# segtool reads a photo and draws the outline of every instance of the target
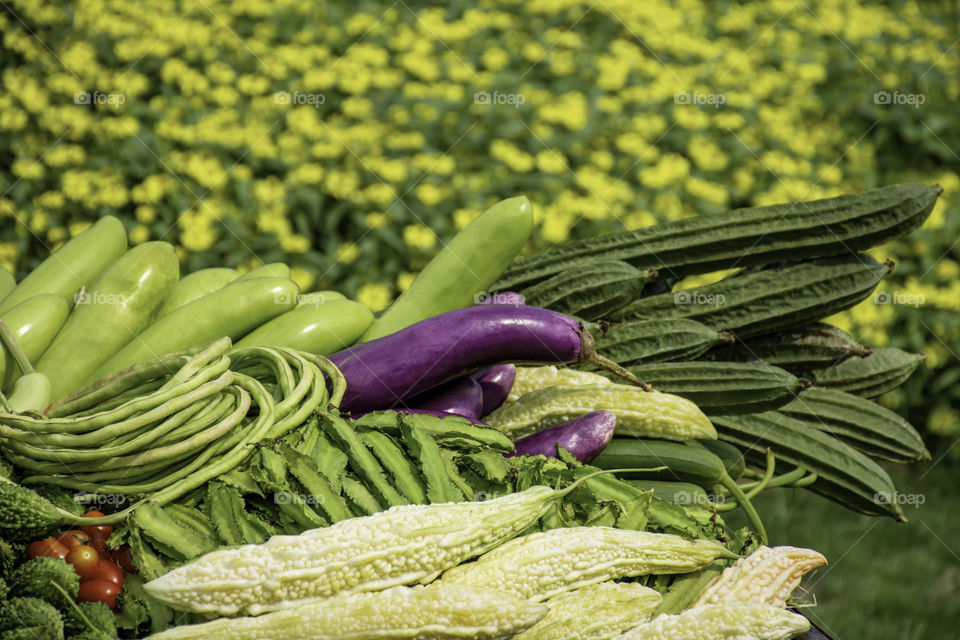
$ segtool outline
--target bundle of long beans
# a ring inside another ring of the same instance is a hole
[[[261,440],[279,438],[305,421],[312,412],[339,405],[346,386],[341,373],[327,359],[291,349],[258,347],[231,350],[231,340],[224,338],[202,349],[161,356],[101,380],[52,406],[46,415],[0,413],[0,438],[7,459],[24,473],[21,485],[45,484],[94,493],[132,496],[166,504],[240,464]],[[119,521],[138,506],[138,502],[106,518]]]

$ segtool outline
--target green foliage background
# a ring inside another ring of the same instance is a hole
[[[958,129],[950,126],[960,90],[956,3],[767,2],[500,0],[434,6],[416,1],[391,4],[252,0],[202,2],[98,0],[78,4],[15,0],[0,10],[2,82],[0,97],[0,263],[21,276],[58,245],[105,213],[122,216],[135,243],[161,238],[177,244],[187,271],[217,264],[245,268],[276,260],[289,261],[302,287],[342,288],[376,310],[385,307],[444,242],[491,202],[522,192],[535,201],[538,229],[531,251],[569,239],[748,205],[811,199],[909,180],[942,183],[947,191],[924,229],[877,254],[898,260],[898,271],[881,288],[918,304],[880,305],[869,301],[835,321],[871,345],[892,344],[928,353],[927,365],[904,390],[883,400],[951,442],[960,432],[958,401],[960,309]],[[491,95],[490,103],[477,103],[478,91]]]
[[[187,271],[217,264],[245,268],[276,260],[289,261],[302,287],[341,288],[375,309],[384,308],[446,240],[491,202],[523,192],[535,202],[538,230],[530,251],[578,237],[749,205],[812,199],[910,180],[942,183],[947,191],[924,229],[877,255],[896,258],[900,268],[881,288],[920,304],[878,305],[869,301],[835,321],[872,346],[891,344],[928,353],[927,365],[904,390],[884,399],[948,442],[959,435],[960,265],[958,261],[958,128],[950,126],[958,99],[957,3],[770,2],[499,0],[433,6],[429,3],[216,1],[204,2],[97,0],[80,4],[13,0],[0,12],[2,83],[0,98],[0,263],[21,276],[60,243],[106,213],[123,217],[133,243],[160,238],[176,243]]]

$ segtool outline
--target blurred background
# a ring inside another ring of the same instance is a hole
[[[287,260],[302,287],[342,289],[377,311],[388,305],[441,245],[490,203],[522,193],[534,201],[538,230],[530,252],[570,239],[746,206],[809,200],[906,181],[942,184],[946,191],[923,229],[873,254],[898,264],[871,299],[831,320],[871,347],[890,345],[927,353],[926,362],[906,386],[880,399],[922,429],[935,456],[931,464],[890,471],[904,493],[917,496],[904,525],[857,516],[805,493],[780,491],[759,501],[776,543],[815,546],[833,563],[813,579],[809,614],[838,638],[955,638],[960,620],[960,461],[960,244],[960,128],[956,117],[960,82],[960,2],[771,0],[767,2],[598,0],[456,1],[440,6],[411,0],[314,3],[303,0],[85,0],[78,3],[8,0],[0,4],[2,89],[0,96],[0,264],[21,277],[49,252],[105,214],[121,216],[134,243],[163,238],[177,245],[186,272],[213,265],[250,269],[264,262]]]

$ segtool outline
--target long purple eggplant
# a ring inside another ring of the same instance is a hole
[[[419,322],[395,333],[334,354],[330,358],[346,377],[347,389],[340,408],[350,413],[389,408],[448,381],[496,364],[508,363],[555,364],[588,363],[613,371],[622,377],[642,385],[635,376],[596,353],[593,340],[578,321],[559,313],[533,306],[478,305],[448,312]]]
[[[428,391],[404,403],[408,408],[433,410],[456,415],[471,419],[479,419],[484,406],[484,392],[480,382],[470,377],[453,380]]]
[[[521,455],[543,455],[549,457],[558,457],[558,446],[561,446],[583,463],[587,463],[599,454],[612,439],[616,428],[616,416],[610,411],[602,410],[583,415],[568,422],[553,426],[537,433],[527,436],[515,442],[515,451],[505,455],[509,457]]]
[[[516,366],[512,364],[500,364],[478,372],[472,376],[479,384],[482,390],[483,404],[479,417],[487,416],[503,404],[509,395],[516,377]]]

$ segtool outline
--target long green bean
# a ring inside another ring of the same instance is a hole
[[[118,523],[146,500],[162,505],[176,499],[240,464],[261,441],[283,436],[315,414],[339,405],[347,385],[341,373],[328,359],[291,349],[255,347],[231,351],[229,338],[202,347],[162,356],[101,379],[57,404],[49,418],[0,413],[0,440],[12,465],[31,472],[21,483],[47,485],[102,494],[117,494],[139,499],[124,509],[100,518],[82,518],[63,513],[63,523],[96,525]]]

